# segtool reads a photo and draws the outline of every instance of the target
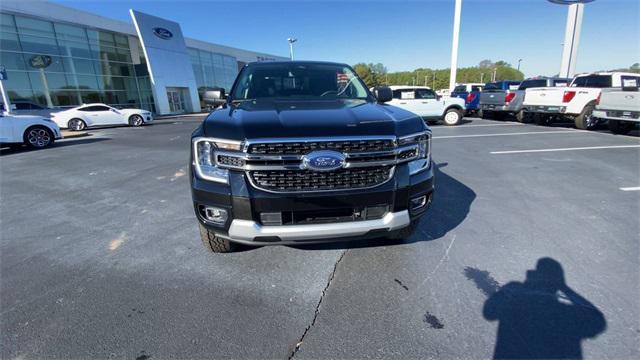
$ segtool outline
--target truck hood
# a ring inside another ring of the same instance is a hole
[[[224,107],[211,113],[203,123],[204,136],[237,140],[261,138],[304,137],[351,136],[405,135],[425,130],[427,127],[422,119],[413,113],[393,106],[367,102],[360,100],[329,100],[325,101],[283,100],[258,100],[244,102],[238,105]]]

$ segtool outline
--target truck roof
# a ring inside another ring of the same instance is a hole
[[[430,87],[420,86],[401,85],[393,85],[388,87],[392,89],[393,90],[412,89],[431,89]]]
[[[640,76],[640,74],[639,73],[625,72],[611,71],[608,71],[604,72],[600,72],[584,73],[575,75],[575,77],[579,77],[595,75],[610,75],[631,76]]]
[[[296,65],[317,64],[334,65],[352,67],[345,63],[334,62],[324,61],[319,61],[297,60],[285,60],[283,61],[259,61],[247,63],[245,66],[259,66],[278,65],[285,64],[289,65],[292,64]]]

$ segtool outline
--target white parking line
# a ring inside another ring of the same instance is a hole
[[[552,134],[563,134],[574,133],[574,134],[586,132],[588,131],[576,130],[564,130],[562,131],[542,131],[530,132],[508,133],[499,133],[483,134],[463,135],[441,136],[435,136],[431,139],[439,139],[460,138],[486,137],[503,136],[529,135]]]
[[[571,151],[586,150],[607,149],[630,148],[640,148],[640,145],[617,145],[615,146],[603,146],[585,147],[563,148],[542,149],[524,150],[499,151],[493,151],[489,154],[508,154],[529,153],[548,152]]]
[[[522,126],[526,124],[516,123],[498,123],[496,124],[478,124],[466,125],[452,126],[438,127],[435,129],[454,129],[459,128],[478,127],[482,127],[503,126]]]
[[[640,186],[638,187],[629,187],[619,188],[620,190],[625,191],[640,191]]]

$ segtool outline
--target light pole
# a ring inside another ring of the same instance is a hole
[[[452,43],[451,62],[449,89],[451,91],[453,91],[456,82],[457,68],[458,47],[459,41],[460,23],[462,0],[455,0],[454,14],[453,35]]]
[[[519,59],[518,61],[517,70],[520,71],[520,65],[522,61],[522,59]]]
[[[480,83],[484,83],[483,82],[484,73],[479,74],[481,75],[480,78]]]
[[[582,24],[582,20],[584,9],[584,4],[595,1],[596,0],[548,0],[549,2],[562,5],[568,5],[568,11],[563,48],[561,67],[559,74],[560,77],[564,77],[571,78],[575,73],[575,65],[577,56],[577,52]]]
[[[290,60],[294,60],[293,43],[297,41],[298,39],[289,37],[287,40],[289,44],[290,50]]]

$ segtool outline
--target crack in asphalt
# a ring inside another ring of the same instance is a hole
[[[326,285],[322,291],[320,298],[315,308],[314,315],[310,324],[308,325],[290,353],[288,357],[288,360],[292,359],[300,348],[307,334],[315,324],[320,311],[320,307],[325,295],[335,276],[338,265],[346,254],[349,249],[343,251],[340,256],[335,263],[333,269],[328,278]]]

